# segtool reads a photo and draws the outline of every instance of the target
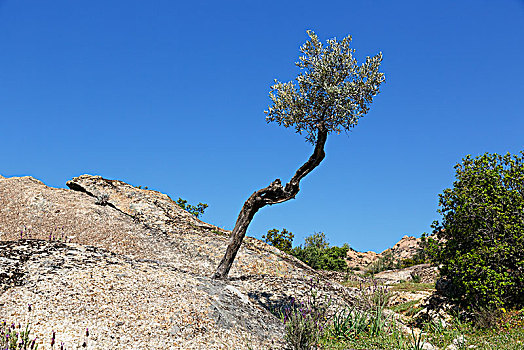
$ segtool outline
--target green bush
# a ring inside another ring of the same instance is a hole
[[[191,214],[198,218],[201,215],[203,215],[205,210],[208,206],[209,205],[204,203],[200,203],[196,206],[189,204],[188,204],[187,200],[185,200],[181,198],[179,198],[176,202],[177,205]]]
[[[283,305],[279,310],[275,310],[277,314],[284,323],[285,331],[284,338],[291,349],[296,350],[311,350],[318,349],[317,345],[320,339],[324,334],[330,320],[329,312],[330,300],[320,296],[318,292],[320,280],[311,279],[309,286],[309,294],[305,300],[301,301],[292,298],[289,304]]]
[[[442,223],[435,221],[432,226],[440,244],[432,244],[432,259],[441,266],[440,273],[448,285],[444,292],[461,305],[469,307],[481,307],[524,306],[524,239],[524,151],[518,155],[502,155],[486,153],[473,159],[468,155],[455,168],[457,177],[452,189],[446,189],[439,196],[440,213],[442,214]]]
[[[319,233],[316,233],[306,238],[304,246],[297,246],[291,250],[291,254],[308,265],[315,269],[342,271],[347,271],[347,265],[345,258],[349,250],[349,245],[345,244],[341,247],[334,246],[330,247],[323,232]]]
[[[261,236],[265,242],[287,253],[291,253],[293,239],[294,237],[293,233],[283,228],[281,232],[276,229],[269,230],[266,235]]]

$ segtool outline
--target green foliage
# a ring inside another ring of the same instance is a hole
[[[330,247],[323,232],[316,233],[306,238],[304,246],[297,246],[291,250],[291,254],[308,265],[315,269],[341,271],[347,271],[347,262],[344,260],[349,250],[349,245],[345,244],[341,247],[334,246]]]
[[[394,269],[399,267],[397,263],[395,262],[392,251],[388,250],[383,256],[378,259],[368,266],[366,270],[366,274],[371,275],[384,271]]]
[[[8,350],[18,350],[37,349],[36,338],[32,340],[29,337],[30,332],[29,327],[29,323],[24,327],[19,324],[12,323],[11,325],[7,324],[4,320],[0,324],[0,348]]]
[[[519,155],[511,155],[485,154],[472,159],[468,154],[456,167],[456,180],[452,189],[447,189],[439,196],[442,218],[442,223],[435,221],[432,226],[441,245],[433,244],[431,248],[432,258],[437,264],[441,264],[441,274],[449,284],[450,288],[446,288],[447,294],[458,303],[469,308],[474,307],[524,306],[524,235],[524,151]]]
[[[317,349],[317,344],[319,340],[323,335],[329,320],[328,312],[330,301],[320,297],[318,293],[319,281],[311,279],[309,286],[309,294],[305,301],[299,301],[293,298],[290,303],[284,306],[277,312],[285,326],[285,334],[284,338],[290,347],[295,350],[310,350]]]
[[[270,96],[273,104],[266,112],[268,122],[275,122],[286,127],[294,127],[297,133],[307,132],[306,141],[315,143],[317,130],[321,121],[328,133],[335,132],[348,131],[357,124],[359,118],[367,113],[374,96],[380,92],[379,88],[381,84],[385,80],[384,73],[379,72],[382,56],[381,52],[373,57],[367,57],[365,62],[359,66],[352,54],[356,51],[350,47],[351,36],[344,38],[339,42],[335,39],[327,40],[327,45],[323,45],[313,31],[307,31],[310,38],[300,49],[303,54],[296,64],[301,70],[296,79],[296,85],[292,82],[285,83],[277,82],[271,88]]]
[[[330,332],[334,338],[348,340],[354,339],[363,336],[375,338],[380,337],[390,332],[393,323],[391,317],[385,315],[384,310],[388,304],[392,295],[385,286],[379,285],[376,280],[371,280],[361,284],[356,295],[355,306],[350,309],[344,309],[337,312],[334,316]]]
[[[181,198],[179,198],[176,202],[177,205],[191,214],[198,218],[201,215],[203,215],[205,210],[208,206],[208,204],[202,203],[200,203],[196,206],[195,206],[188,204],[187,200],[185,200]]]
[[[405,268],[421,264],[430,263],[431,261],[430,252],[433,248],[433,245],[436,243],[433,238],[428,237],[427,233],[422,233],[421,240],[418,247],[416,252],[413,257],[400,260],[397,264],[399,268]]]
[[[261,236],[265,242],[287,253],[291,253],[292,244],[294,237],[293,233],[283,228],[281,232],[276,229],[269,230],[266,235]]]

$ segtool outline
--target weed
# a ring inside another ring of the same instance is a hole
[[[390,291],[404,291],[408,292],[423,291],[431,291],[435,289],[435,287],[434,283],[422,283],[408,282],[404,282],[392,286]]]
[[[416,305],[420,302],[417,300],[414,300],[393,306],[390,309],[397,313],[405,313],[410,312],[410,310],[414,309],[415,305]]]
[[[359,296],[357,302],[357,306],[366,311],[378,309],[384,309],[388,305],[392,295],[388,287],[379,284],[376,279],[372,279],[368,282],[360,283],[359,290]]]
[[[278,312],[285,326],[285,340],[292,349],[297,350],[303,350],[316,349],[318,343],[324,332],[329,319],[328,312],[330,301],[327,301],[320,297],[317,290],[318,282],[311,279],[310,284],[309,296],[304,302],[298,301],[293,298],[289,304],[281,308]]]
[[[411,275],[411,281],[414,283],[420,283],[421,281],[421,276],[418,274],[412,272]]]
[[[473,311],[473,315],[472,320],[476,326],[483,329],[494,328],[496,327],[503,314],[502,309],[498,309],[493,307],[487,307],[479,306]]]
[[[104,206],[108,204],[109,199],[109,195],[104,193],[100,194],[96,197],[96,199],[95,204],[98,205]]]

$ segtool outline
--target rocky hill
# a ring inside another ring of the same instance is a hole
[[[155,191],[140,189],[120,181],[104,179],[98,176],[83,175],[67,182],[68,189],[51,188],[31,177],[0,178],[0,319],[9,322],[30,322],[38,343],[47,347],[52,333],[56,332],[57,344],[64,343],[65,349],[85,348],[96,349],[283,349],[283,326],[270,311],[294,298],[305,299],[310,291],[312,281],[319,280],[315,287],[320,295],[332,299],[334,307],[351,303],[353,296],[351,290],[329,281],[296,259],[258,240],[246,237],[234,264],[228,281],[217,281],[210,278],[225,250],[229,232],[203,222],[183,210],[166,195]]]
[[[417,253],[420,247],[421,239],[406,235],[391,248],[389,248],[380,253],[377,253],[372,251],[360,252],[349,249],[346,260],[349,268],[357,272],[363,272],[373,264],[379,260],[387,257],[395,263],[407,259],[413,258]]]

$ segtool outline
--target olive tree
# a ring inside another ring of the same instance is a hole
[[[219,279],[226,279],[249,225],[257,211],[265,206],[284,202],[294,198],[298,194],[300,181],[321,163],[325,156],[324,148],[328,134],[348,131],[356,125],[360,117],[367,113],[374,96],[380,92],[379,87],[385,81],[384,73],[379,71],[382,58],[382,53],[369,57],[359,66],[353,54],[355,50],[350,47],[351,35],[339,41],[330,38],[324,46],[313,31],[307,31],[309,39],[300,49],[302,55],[296,65],[301,69],[295,82],[282,83],[275,80],[275,84],[271,87],[270,96],[272,103],[266,112],[266,122],[275,122],[286,127],[293,127],[298,134],[305,134],[306,141],[314,145],[313,154],[296,172],[289,182],[283,185],[280,179],[276,179],[267,186],[253,193],[243,205],[231,234],[226,252],[213,277]]]

